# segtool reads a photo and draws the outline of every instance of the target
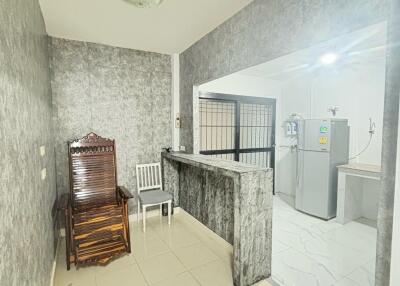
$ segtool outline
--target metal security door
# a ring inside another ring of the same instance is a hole
[[[274,168],[275,142],[275,101],[268,100],[264,103],[248,103],[240,102],[240,136],[239,161],[242,162],[263,167]]]
[[[237,145],[235,141],[236,140],[235,136],[237,128],[236,121],[236,102],[228,100],[219,100],[200,98],[200,153],[202,154],[229,160],[236,160],[236,149]]]
[[[202,154],[225,159],[238,161],[262,167],[275,168],[275,123],[276,103],[275,99],[211,93],[201,93],[200,98],[200,153]]]

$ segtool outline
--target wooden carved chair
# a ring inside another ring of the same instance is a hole
[[[84,137],[68,143],[69,159],[70,193],[63,196],[60,207],[64,210],[66,221],[66,251],[67,269],[70,270],[70,263],[77,265],[91,263],[105,264],[114,257],[125,252],[131,253],[128,214],[128,200],[133,196],[123,187],[117,186],[117,175],[115,141],[101,137],[93,133],[91,133]]]

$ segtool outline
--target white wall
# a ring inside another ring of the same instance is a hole
[[[311,76],[306,76],[283,83],[281,99],[281,117],[284,121],[293,113],[299,113],[305,118],[328,118],[332,117],[327,108],[335,106],[340,107],[336,118],[345,118],[349,120],[350,130],[350,156],[357,154],[367,145],[369,137],[369,117],[376,123],[376,132],[368,149],[359,157],[352,161],[379,165],[381,160],[381,150],[385,71],[385,60],[368,63],[350,65],[337,70],[327,68]],[[294,196],[295,188],[294,181],[289,179],[295,177],[296,153],[285,147],[280,147],[280,163],[277,169],[277,185],[280,191]],[[293,140],[284,136],[283,127],[281,127],[280,145],[287,145]]]
[[[227,76],[204,84],[199,86],[199,91],[205,91],[217,93],[221,93],[238,95],[260,97],[279,98],[281,92],[280,83],[276,81],[265,79],[258,77],[243,75],[235,73]]]
[[[349,65],[337,69],[327,68],[306,76],[304,74],[300,77],[289,81],[281,81],[271,80],[259,77],[240,74],[233,74],[199,86],[199,90],[208,92],[276,98],[277,100],[276,141],[276,191],[294,196],[296,181],[296,152],[286,146],[296,144],[295,138],[285,137],[284,122],[292,113],[299,113],[305,118],[328,118],[333,116],[327,111],[329,107],[338,106],[339,110],[337,117],[349,119],[350,130],[350,156],[358,153],[368,144],[369,134],[369,117],[376,123],[376,131],[370,146],[364,154],[352,161],[373,164],[380,164],[382,133],[383,105],[384,95],[385,67],[385,60],[383,59],[372,62],[366,62]]]
[[[276,117],[276,122],[280,122],[280,112],[278,112],[281,108],[281,83],[277,81],[266,79],[260,77],[244,75],[236,73],[227,76],[207,83],[198,87],[201,92],[208,92],[228,94],[257,97],[272,98],[276,99],[276,108],[277,112]],[[280,130],[276,127],[276,138],[278,138]],[[275,155],[277,159],[279,156],[279,152],[278,148]]]

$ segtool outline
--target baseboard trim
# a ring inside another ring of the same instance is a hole
[[[160,215],[159,212],[158,208],[157,210],[146,211],[146,218],[157,217]],[[138,221],[137,213],[134,213],[129,215],[129,220],[131,223],[135,221]],[[181,209],[180,207],[174,207],[174,212],[175,214],[179,214]],[[140,216],[139,221],[142,221],[142,216]]]
[[[56,270],[57,262],[59,252],[60,240],[60,236],[57,241],[55,256],[52,268],[50,283],[50,286],[54,286],[55,282],[54,280],[55,278],[55,274]]]

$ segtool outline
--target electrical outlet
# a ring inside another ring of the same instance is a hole
[[[175,124],[175,128],[181,128],[181,124],[180,113],[177,113],[176,115]]]
[[[40,155],[43,157],[45,155],[46,151],[45,150],[45,146],[44,145],[40,147]]]
[[[41,171],[41,179],[44,180],[45,180],[47,175],[47,171],[46,168],[43,168]]]
[[[180,151],[186,151],[186,147],[182,145],[180,147]]]

